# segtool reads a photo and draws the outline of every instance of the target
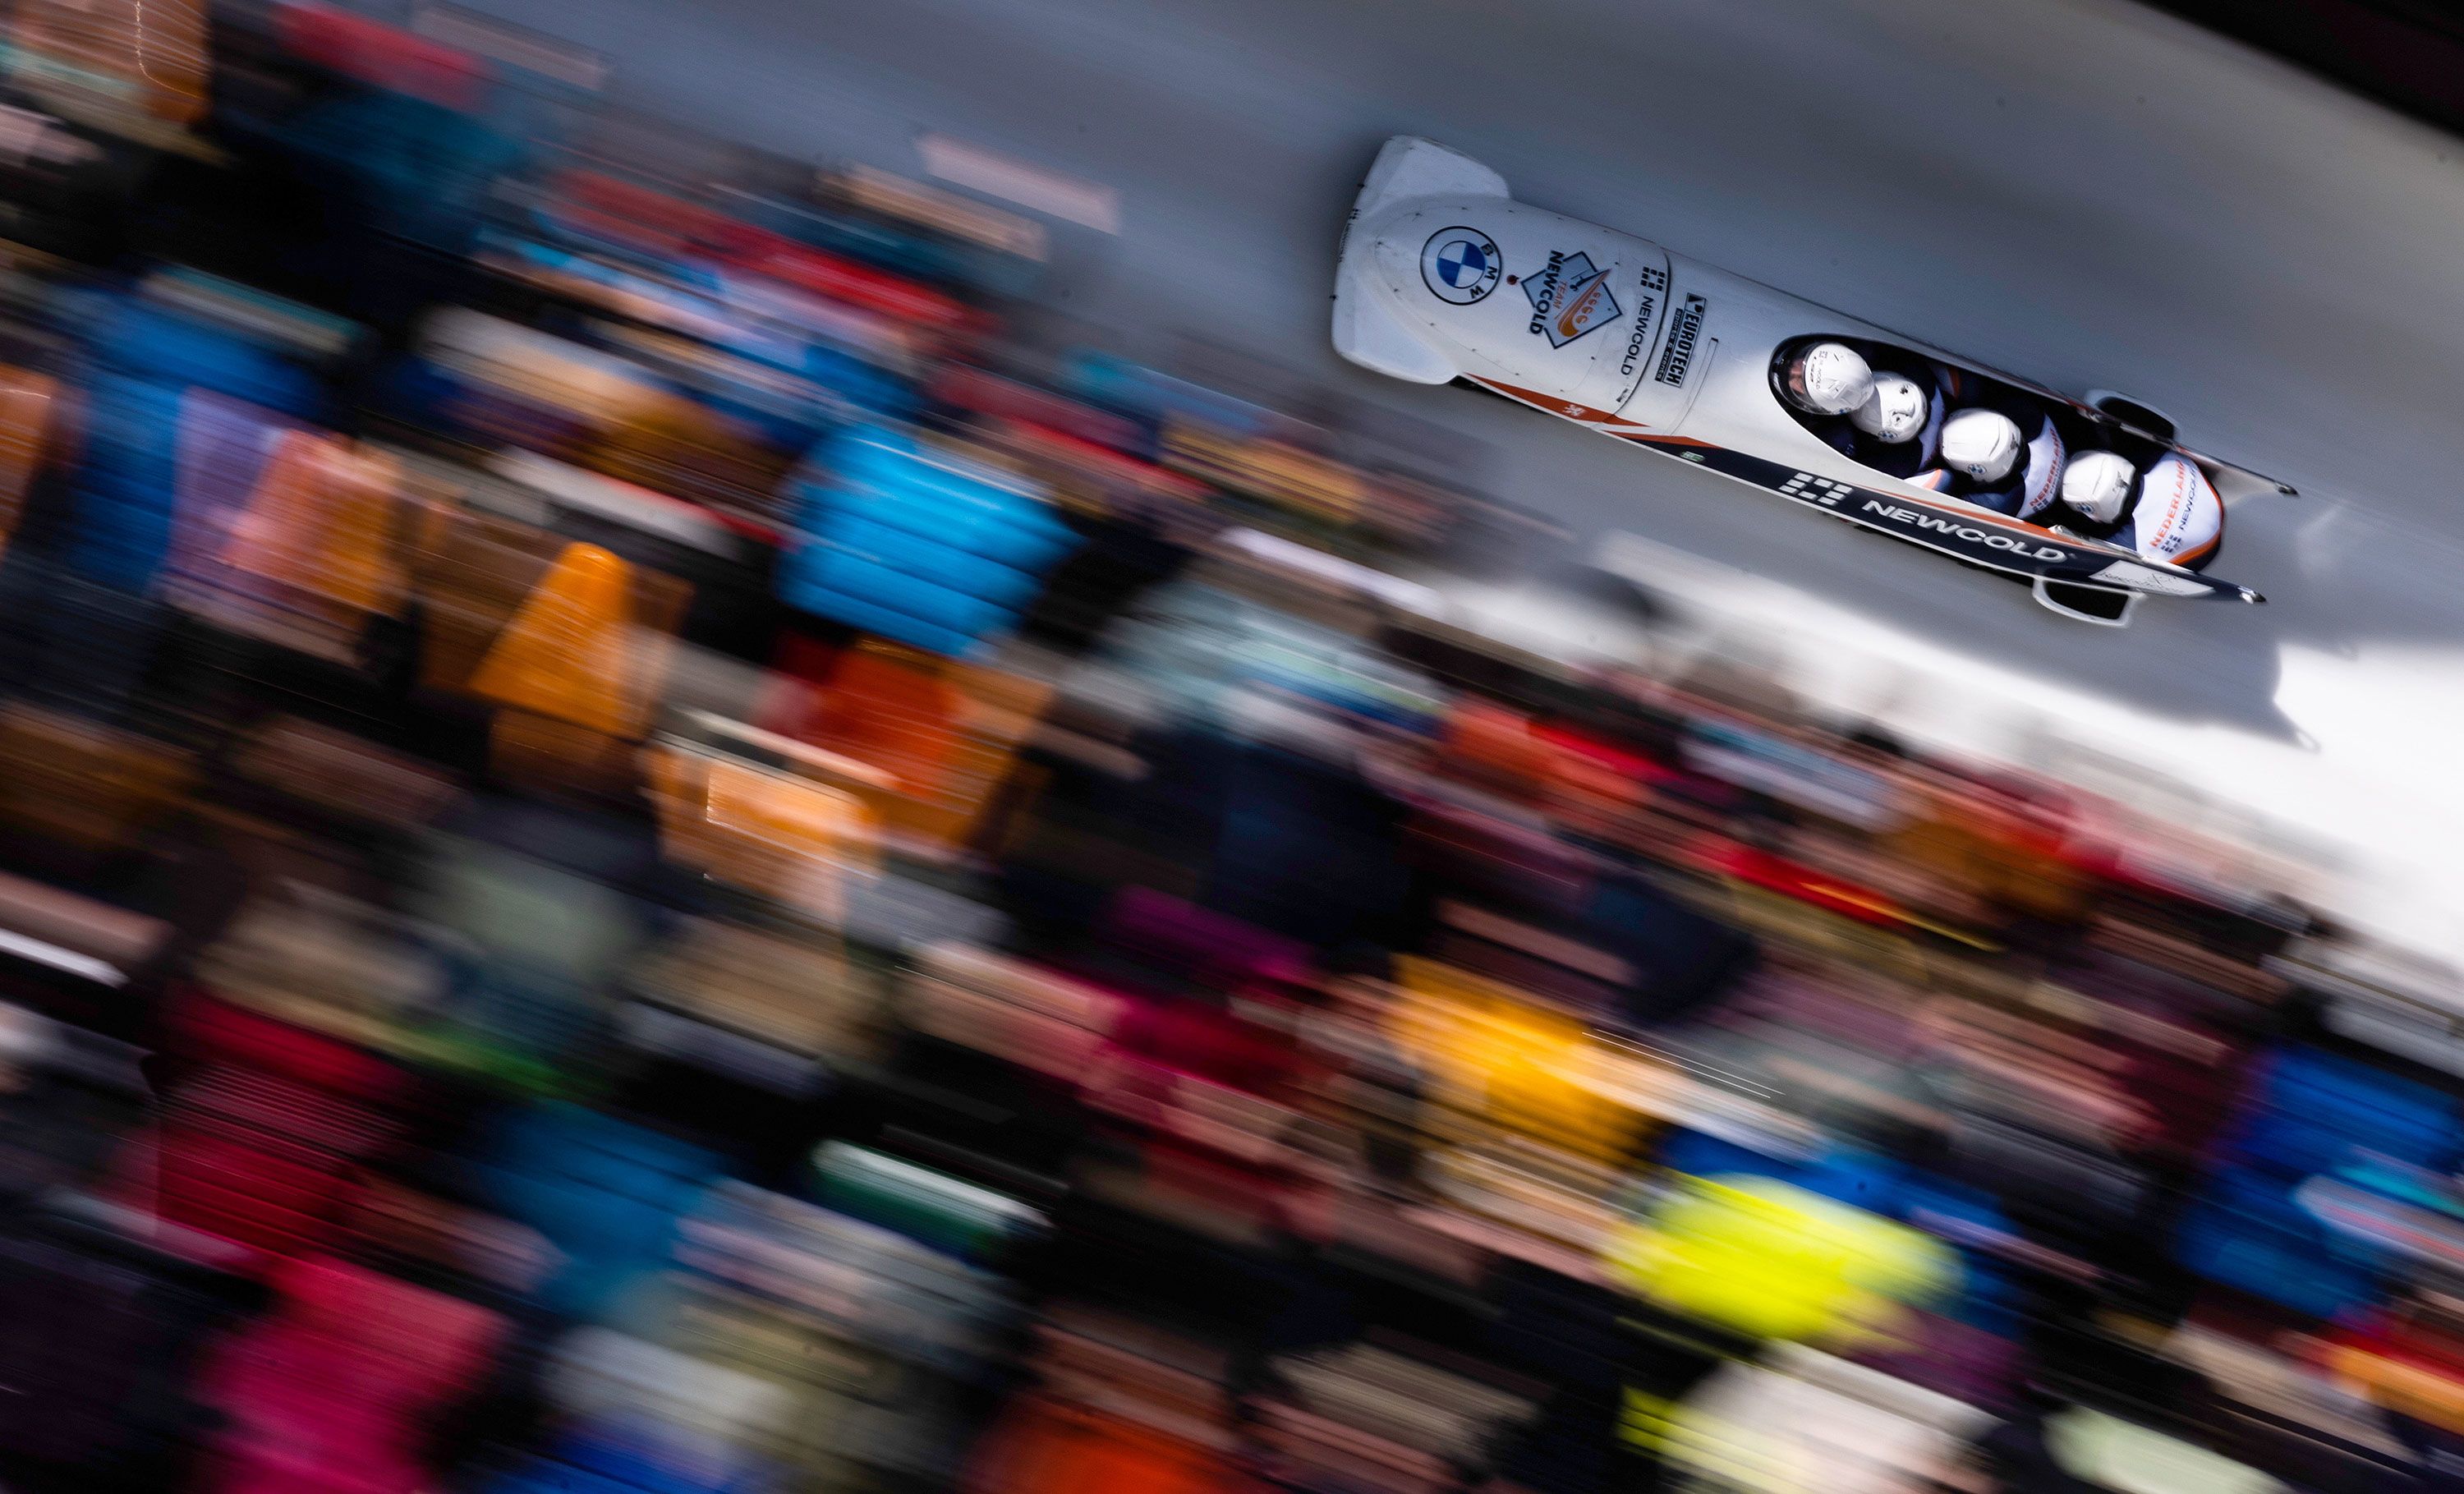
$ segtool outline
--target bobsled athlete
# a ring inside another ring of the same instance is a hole
[[[1877,373],[1870,397],[1849,416],[1854,439],[1834,445],[1855,459],[1891,476],[1910,478],[1938,465],[1942,431],[1951,390],[1947,369],[1934,378],[1931,388],[1914,379],[1893,373]]]
[[[2222,539],[2223,504],[2213,486],[2192,461],[2167,450],[2143,472],[2115,451],[2088,450],[2070,458],[2062,473],[2060,508],[2085,535],[2127,546],[2144,559],[2173,563],[2196,571],[2212,559]]]
[[[1785,370],[1781,385],[1792,403],[1811,414],[1827,417],[1845,417],[1864,404],[1872,391],[1875,378],[1864,357],[1839,341],[1822,341],[1810,345],[1791,360]]]
[[[2035,520],[2049,516],[2057,499],[2066,456],[2063,440],[2047,411],[2030,405],[2016,404],[2008,408],[1978,406],[1954,411],[1944,423],[1937,480],[1923,473],[1911,480],[2011,516]]]

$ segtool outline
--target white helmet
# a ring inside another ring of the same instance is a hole
[[[1942,430],[1941,456],[1945,465],[1977,481],[1997,482],[2008,476],[2015,465],[2023,445],[2019,428],[2011,418],[1995,410],[1978,407],[1959,411],[1948,418]]]
[[[2108,450],[2089,450],[2074,455],[2065,466],[2061,484],[2063,503],[2085,518],[2101,526],[2119,521],[2137,480],[2137,473],[2127,459]]]
[[[1839,342],[1819,342],[1802,351],[1790,364],[1785,384],[1791,400],[1813,413],[1835,416],[1848,413],[1863,405],[1872,389],[1874,379],[1867,362],[1854,350]]]
[[[1874,376],[1871,395],[1851,413],[1851,421],[1859,430],[1891,444],[1903,443],[1916,436],[1925,422],[1928,407],[1927,395],[1915,382],[1900,376],[1884,374]]]

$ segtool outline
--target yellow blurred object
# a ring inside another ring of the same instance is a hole
[[[419,502],[411,550],[412,582],[423,604],[421,682],[424,689],[474,693],[473,677],[569,545],[562,538],[530,524],[483,512],[467,501],[465,488],[486,482],[484,474],[456,475],[450,467],[411,484]],[[646,713],[665,655],[656,636],[674,632],[692,597],[691,585],[663,572],[639,565],[628,567],[631,620],[641,640],[639,692]]]
[[[1623,1388],[1617,1426],[1619,1440],[1657,1456],[1666,1444],[1680,1408],[1676,1401],[1628,1386]]]
[[[1740,1175],[1720,1178],[1681,1177],[1673,1194],[1648,1220],[1628,1225],[1613,1238],[1604,1255],[1613,1273],[1631,1288],[1676,1309],[1754,1337],[1799,1341],[1855,1342],[1886,1330],[1905,1304],[1928,1300],[1954,1288],[1960,1272],[1955,1255],[1925,1234],[1773,1178]]]
[[[2381,1354],[2356,1345],[2341,1344],[2328,1347],[2324,1367],[2366,1392],[2371,1400],[2385,1408],[2434,1425],[2453,1434],[2464,1435],[2464,1383],[2426,1364]]]
[[[1404,956],[1397,960],[1397,981],[1409,998],[1391,1006],[1387,1018],[1391,1037],[1429,1076],[1429,1095],[1469,1122],[1524,1133],[1590,1160],[1614,1162],[1628,1154],[1645,1121],[1631,1100],[1629,1063],[1592,1041],[1582,1022],[1530,1002],[1509,986],[1425,958]]]
[[[207,8],[202,0],[18,0],[9,29],[11,50],[9,73],[40,95],[57,92],[81,95],[179,125],[190,124],[206,111],[209,74]]]
[[[568,546],[491,648],[471,679],[471,692],[498,703],[622,738],[639,736],[648,716],[648,699],[635,665],[630,567],[614,554],[597,546],[578,543]]]
[[[382,452],[356,452],[336,439],[305,431],[283,432],[220,556],[226,563],[357,612],[391,615],[401,608],[407,580],[394,555],[395,504],[400,479],[399,464]]]

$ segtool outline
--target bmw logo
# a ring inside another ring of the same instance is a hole
[[[1426,242],[1421,258],[1421,271],[1428,289],[1441,300],[1458,305],[1475,304],[1488,296],[1502,277],[1502,255],[1489,236],[1469,228],[1455,227],[1441,230]]]

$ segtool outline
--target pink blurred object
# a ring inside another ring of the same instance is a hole
[[[503,1319],[482,1307],[327,1259],[286,1262],[273,1274],[280,1304],[271,1317],[222,1346],[202,1373],[201,1396],[231,1418],[213,1447],[213,1488],[232,1494],[414,1494],[433,1481],[417,1458],[430,1417],[483,1373],[504,1334]]]
[[[408,1075],[343,1044],[209,998],[187,995],[179,1000],[168,1018],[174,1052],[186,1062],[150,1149],[157,1209],[165,1219],[279,1258],[329,1250],[342,1231],[341,1215],[355,1194],[358,1163],[392,1141],[399,1129],[392,1110],[407,1096]]]

